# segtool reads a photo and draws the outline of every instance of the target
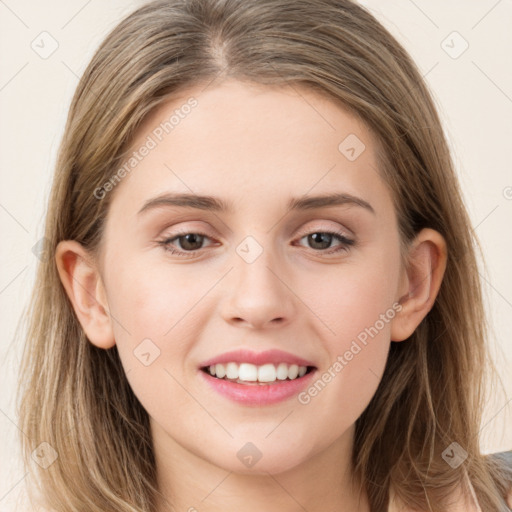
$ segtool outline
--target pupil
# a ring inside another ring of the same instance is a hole
[[[309,234],[310,243],[311,241],[314,245],[315,243],[319,243],[323,246],[318,248],[328,248],[330,244],[330,239],[332,235],[328,233],[314,233],[310,235]]]
[[[181,245],[183,249],[187,249],[194,250],[200,247],[202,239],[202,235],[198,235],[191,233],[193,234],[188,234],[181,237],[180,236],[181,242],[184,238],[185,242],[184,244],[180,242],[180,246]],[[198,244],[200,246],[198,247],[194,247],[194,243]],[[192,246],[191,248],[190,246],[190,242]]]

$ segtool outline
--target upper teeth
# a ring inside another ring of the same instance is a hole
[[[284,380],[288,379],[293,380],[306,374],[307,366],[299,366],[295,364],[289,365],[285,363],[280,363],[277,367],[273,364],[265,364],[261,366],[257,366],[249,363],[243,363],[239,364],[234,362],[230,362],[226,364],[216,364],[209,367],[210,374],[219,378],[235,379],[246,381],[272,382],[278,380]]]

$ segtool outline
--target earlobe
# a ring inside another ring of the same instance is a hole
[[[446,242],[440,233],[430,228],[425,228],[419,233],[411,244],[408,256],[408,268],[403,270],[403,277],[399,291],[398,301],[401,305],[401,310],[394,318],[391,325],[391,341],[402,341],[409,338],[433,306],[441,285],[446,267],[447,255]]]
[[[111,348],[115,343],[105,290],[98,270],[91,256],[82,245],[75,241],[67,240],[59,243],[56,250],[55,258],[60,279],[71,302],[78,319],[88,338],[95,346],[106,349]]]

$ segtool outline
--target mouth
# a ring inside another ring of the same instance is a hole
[[[253,386],[278,385],[281,383],[300,380],[316,370],[316,366],[301,366],[294,364],[281,363],[277,364],[268,363],[260,366],[249,363],[241,363],[229,362],[226,364],[217,364],[201,367],[200,370],[215,379],[244,385]]]

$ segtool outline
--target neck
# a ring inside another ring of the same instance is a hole
[[[369,506],[364,492],[352,472],[351,456],[353,428],[317,454],[304,459],[301,463],[284,471],[269,473],[262,468],[256,472],[257,465],[248,473],[239,473],[232,469],[220,467],[183,447],[152,423],[157,472],[158,486],[163,496],[158,503],[157,512],[222,512],[243,510],[247,512],[295,512],[304,510],[315,512],[330,510],[344,512],[369,512]]]

